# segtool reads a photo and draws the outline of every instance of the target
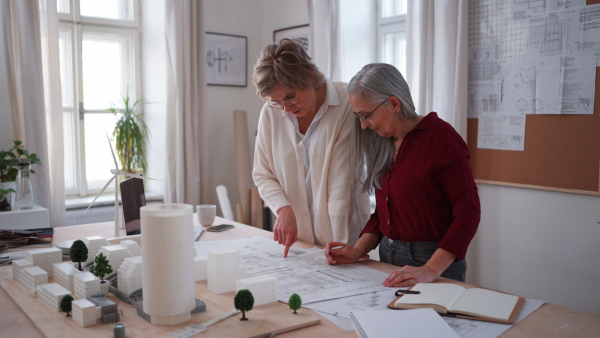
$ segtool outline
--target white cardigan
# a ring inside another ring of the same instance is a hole
[[[333,81],[334,92],[327,91],[329,106],[319,123],[313,151],[310,156],[315,225],[312,224],[308,205],[305,184],[306,172],[299,153],[295,128],[292,122],[281,110],[263,106],[259,121],[255,150],[253,176],[261,197],[274,212],[285,206],[291,206],[295,214],[298,228],[298,240],[324,245],[333,240],[353,244],[358,240],[359,234],[369,218],[370,208],[368,194],[359,192],[360,186],[353,192],[354,177],[350,165],[350,146],[354,117],[348,101],[347,84]]]

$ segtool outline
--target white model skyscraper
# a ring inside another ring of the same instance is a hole
[[[184,204],[161,204],[144,206],[140,209],[142,248],[142,271],[143,309],[150,317],[151,323],[159,325],[175,325],[191,319],[190,311],[195,308],[195,290],[194,251],[192,238],[193,234],[193,206]]]

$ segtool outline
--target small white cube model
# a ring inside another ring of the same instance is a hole
[[[102,246],[110,244],[107,239],[101,236],[86,236],[81,239],[87,247],[88,251],[88,258],[82,265],[86,265],[93,261],[98,252]]]
[[[217,250],[208,252],[207,261],[207,286],[210,291],[217,294],[228,292],[235,291],[237,280],[245,277],[245,269],[241,269],[239,266],[239,252],[235,250]]]
[[[15,279],[19,283],[24,285],[24,272],[23,270],[28,267],[33,267],[34,265],[29,260],[25,259],[20,259],[12,261],[12,267],[13,279]]]
[[[132,293],[137,290],[142,288],[142,256],[135,256],[133,257],[129,257],[124,260],[119,269],[117,275],[118,287],[120,291],[128,295]]]
[[[86,298],[90,297],[92,295],[100,292],[100,280],[90,272],[88,271],[78,274],[74,275],[74,287],[75,291],[74,296],[75,299]]]
[[[56,311],[60,311],[60,303],[63,297],[67,295],[72,295],[70,291],[56,283],[51,283],[47,284],[42,284],[37,287],[37,293],[40,298],[51,308]]]
[[[278,301],[277,296],[277,280],[275,277],[268,275],[261,275],[259,276],[249,277],[237,280],[236,285],[236,292],[237,292],[243,289],[248,289],[252,293],[254,300],[254,306],[276,302]]]
[[[71,263],[67,262],[62,262],[60,263],[55,263],[53,266],[53,275],[54,281],[74,293],[74,275],[82,272],[77,269]]]
[[[86,299],[80,299],[72,301],[72,318],[74,322],[83,327],[90,326],[96,324],[97,320],[100,316],[99,309],[93,303]]]
[[[27,288],[30,294],[35,295],[37,286],[48,283],[48,276],[47,272],[36,266],[26,267],[23,271],[24,275],[24,281],[23,285]]]
[[[194,258],[195,280],[196,281],[202,281],[207,279],[207,257],[205,256],[196,256]]]
[[[53,277],[53,264],[62,262],[62,250],[55,247],[45,248],[30,250],[24,252],[25,258],[29,261],[35,266],[39,267],[48,273],[48,277]]]

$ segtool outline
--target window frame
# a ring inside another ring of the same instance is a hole
[[[142,96],[142,76],[140,10],[140,0],[132,0],[133,20],[129,21],[116,19],[96,18],[81,16],[79,12],[80,5],[78,0],[68,0],[70,13],[59,13],[59,30],[68,30],[70,34],[71,53],[70,57],[72,62],[70,84],[73,90],[72,95],[72,102],[69,102],[70,108],[63,103],[63,113],[72,111],[72,120],[68,121],[73,127],[73,135],[69,135],[72,139],[73,146],[74,168],[75,177],[73,177],[74,186],[70,187],[65,186],[65,194],[67,198],[74,198],[92,196],[98,193],[110,178],[100,181],[88,181],[86,175],[85,130],[84,114],[113,114],[107,109],[96,109],[86,110],[83,98],[83,75],[82,54],[83,36],[85,32],[104,34],[113,34],[127,37],[131,42],[129,47],[131,55],[128,59],[131,84],[127,86],[130,90],[130,97],[134,100]],[[114,185],[109,185],[104,192],[109,193],[114,193]]]
[[[383,5],[382,4],[382,0],[378,0],[377,3],[376,15],[377,19],[377,58],[380,63],[384,60],[385,52],[385,35],[389,33],[403,32],[406,39],[406,27],[407,13],[387,17],[383,17],[382,12]],[[399,65],[393,64],[404,74],[405,70],[400,69]]]

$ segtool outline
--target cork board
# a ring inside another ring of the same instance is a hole
[[[600,195],[600,75],[600,66],[596,70],[594,115],[526,115],[525,147],[524,151],[514,151],[483,149],[477,149],[478,119],[474,118],[468,119],[468,134],[467,141],[471,155],[471,164],[476,182],[504,185],[595,195]],[[588,4],[600,2],[588,0]]]

